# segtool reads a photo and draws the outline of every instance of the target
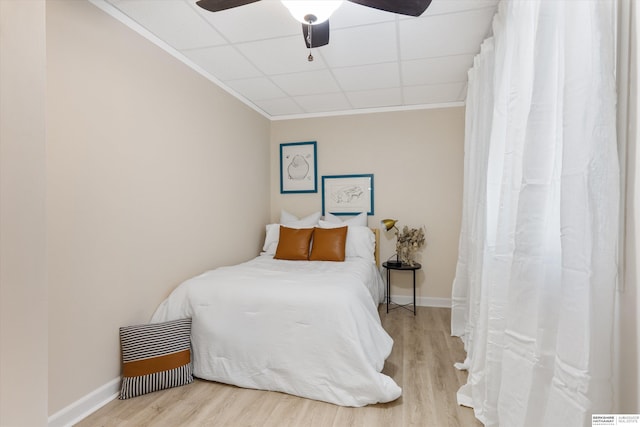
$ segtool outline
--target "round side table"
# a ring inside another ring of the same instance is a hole
[[[387,314],[389,311],[389,304],[394,305],[395,306],[390,308],[393,309],[401,307],[413,312],[414,316],[416,315],[416,271],[421,269],[421,264],[417,263],[411,265],[403,263],[400,264],[385,262],[381,265],[387,270],[386,296],[385,301],[386,299]],[[402,271],[412,271],[413,275],[413,303],[403,304],[398,304],[391,301],[390,291],[391,291],[391,270]],[[413,305],[413,310],[412,310],[406,306]]]

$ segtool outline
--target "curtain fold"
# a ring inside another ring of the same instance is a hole
[[[619,203],[619,177],[615,129],[615,3],[608,0],[547,1],[543,0],[512,0],[502,2],[493,24],[493,37],[485,41],[470,73],[466,112],[464,201],[458,263],[452,293],[452,334],[462,338],[468,358],[457,367],[469,370],[468,381],[458,392],[458,403],[473,407],[477,418],[487,426],[590,426],[591,414],[610,412],[612,406],[611,357]]]

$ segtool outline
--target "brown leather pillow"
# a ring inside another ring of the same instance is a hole
[[[345,261],[345,249],[348,226],[343,227],[333,228],[315,228],[313,236],[313,244],[309,260],[314,261]]]
[[[280,228],[278,245],[274,257],[275,259],[290,260],[309,260],[309,248],[311,239],[314,232],[314,228],[306,228],[298,229],[286,227],[281,225]]]

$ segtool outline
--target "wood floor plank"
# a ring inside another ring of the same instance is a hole
[[[327,427],[333,426],[337,411],[339,407],[328,403],[306,399],[305,399],[303,403],[298,405],[295,413],[295,417],[291,419],[291,426]],[[274,426],[280,426],[281,424],[276,416],[270,419],[270,424]]]
[[[416,317],[409,310],[397,309],[387,314],[384,304],[379,309],[383,326],[394,340],[394,346],[382,372],[393,378],[404,391],[397,401],[357,408],[344,407],[276,392],[245,389],[229,385],[196,379],[192,384],[126,400],[114,400],[77,424],[76,427],[151,427],[176,426],[195,427],[214,426],[297,427],[301,426],[322,427],[374,427],[378,426],[467,427],[483,426],[475,418],[471,409],[457,405],[456,392],[466,381],[466,372],[455,369],[453,363],[464,361],[465,353],[460,339],[450,336],[450,309],[442,308],[418,307]]]

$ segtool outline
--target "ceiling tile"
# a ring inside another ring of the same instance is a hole
[[[341,88],[345,91],[354,91],[395,87],[400,87],[400,82],[398,65],[395,61],[388,63],[333,69],[333,73]]]
[[[456,102],[463,86],[466,83],[446,83],[446,84],[404,87],[403,91],[403,95],[405,103],[410,105],[423,104],[432,104]]]
[[[183,54],[207,71],[221,80],[255,77],[262,76],[261,72],[257,69],[238,52],[234,47],[228,46],[221,46],[201,49],[184,51]]]
[[[458,97],[458,101],[462,101],[466,100],[467,90],[468,86],[468,82],[465,82],[461,89],[459,94]]]
[[[225,82],[227,85],[248,99],[256,101],[286,97],[285,93],[266,77],[261,77],[259,78],[255,78],[235,80],[230,80]]]
[[[225,44],[226,40],[216,31],[187,3],[183,1],[166,1],[160,2],[152,0],[132,0],[116,2],[112,0],[112,4],[129,17],[147,29],[159,38],[177,50]]]
[[[331,111],[342,111],[351,109],[351,106],[345,96],[341,93],[334,93],[332,94],[323,94],[294,97],[294,100],[300,105],[301,105],[305,112],[310,113],[315,113]]]
[[[394,22],[385,23],[341,29],[331,31],[329,45],[321,48],[323,57],[330,67],[343,67],[395,61],[398,57],[396,32]]]
[[[467,81],[467,73],[473,64],[474,55],[458,55],[452,56],[406,61],[401,62],[402,76],[402,83],[409,86],[418,85],[427,85],[440,83],[459,82]]]
[[[423,58],[478,53],[480,44],[490,32],[492,18],[495,12],[493,9],[481,9],[444,15],[428,16],[413,20],[400,20],[399,27],[402,60],[419,59]]]
[[[271,75],[284,74],[305,71],[310,71],[325,68],[325,64],[320,55],[315,55],[314,62],[309,62],[307,59],[309,52],[306,48],[302,35],[298,36],[244,43],[236,45],[241,52],[257,67],[262,70],[264,74]]]
[[[402,104],[402,93],[400,87],[394,88],[352,92],[347,92],[346,95],[351,104],[356,108],[374,108],[398,106]]]
[[[289,95],[292,96],[309,95],[325,93],[339,92],[340,90],[334,78],[328,70],[313,71],[300,73],[272,76],[273,82]]]
[[[330,25],[332,29],[338,29],[347,27],[358,26],[391,21],[395,20],[397,15],[376,9],[345,1],[335,13],[330,17]]]
[[[256,105],[271,116],[291,115],[304,113],[304,110],[290,98],[279,98],[281,99],[264,100],[256,101]]]

